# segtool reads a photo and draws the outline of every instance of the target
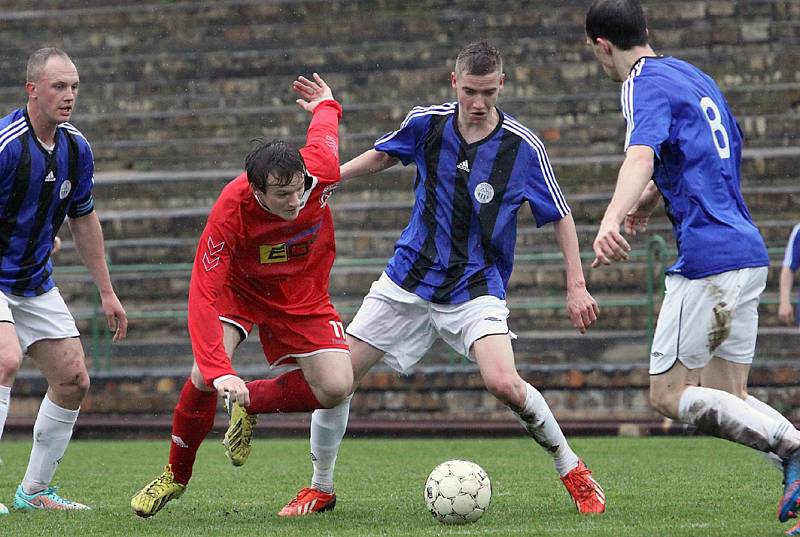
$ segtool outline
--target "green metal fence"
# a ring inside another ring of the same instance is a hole
[[[678,254],[675,249],[669,247],[663,237],[655,235],[648,240],[646,248],[629,252],[631,260],[646,260],[647,272],[644,295],[602,301],[601,307],[644,307],[647,312],[647,331],[648,345],[652,341],[656,320],[656,308],[662,298],[664,277],[663,269]],[[90,309],[74,312],[75,318],[89,321],[90,347],[96,369],[111,370],[113,353],[111,338],[101,306],[99,295],[95,291]],[[152,264],[115,264],[109,264],[110,273],[143,273],[185,272],[188,278],[192,267],[192,263]],[[127,309],[128,319],[172,319],[187,318],[187,309],[133,310]],[[565,308],[564,300],[538,301],[516,301],[509,304],[510,310],[539,310]],[[386,258],[343,258],[336,261],[336,267],[359,267],[374,266],[377,274],[386,263]],[[536,254],[521,254],[516,257],[516,263],[535,263],[559,261],[563,258],[559,252]],[[56,267],[56,276],[85,273],[85,268],[81,266]],[[783,255],[784,248],[769,248],[771,259]],[[581,253],[582,260],[589,261],[595,257],[593,251],[585,251]],[[347,314],[353,313],[357,306],[338,307],[340,313]],[[773,304],[777,302],[776,298],[762,297],[762,303]]]

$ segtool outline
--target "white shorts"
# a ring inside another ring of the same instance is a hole
[[[28,347],[39,340],[48,339],[62,339],[80,336],[74,320],[56,286],[49,291],[41,295],[32,297],[21,297],[0,292],[0,322],[10,322],[14,324],[23,354],[27,351]]]
[[[730,271],[700,279],[690,279],[674,274],[666,276],[665,295],[658,320],[651,350],[650,375],[665,373],[678,360],[689,369],[703,368],[715,356],[734,363],[749,364],[753,362],[758,325],[758,308],[759,298],[766,285],[767,267],[757,267]]]
[[[439,304],[430,302],[401,288],[384,273],[373,283],[361,306],[347,329],[347,333],[385,352],[384,362],[398,372],[406,372],[417,363],[438,338],[442,338],[449,346],[462,355],[470,357],[470,349],[476,340],[488,335],[507,334],[514,338],[507,325],[508,310],[505,301],[492,296],[482,296],[461,304]]]

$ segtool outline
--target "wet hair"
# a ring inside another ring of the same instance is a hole
[[[71,60],[67,53],[60,49],[55,47],[45,47],[36,51],[29,57],[26,72],[26,81],[31,82],[38,82],[40,78],[45,65],[50,58],[56,56],[61,57],[66,60],[71,62]]]
[[[456,74],[466,74],[480,76],[491,74],[497,72],[502,72],[503,63],[499,50],[486,41],[480,40],[469,44],[462,48],[457,57],[454,70]]]
[[[268,176],[272,175],[277,181],[277,186],[284,186],[290,184],[297,174],[305,172],[305,165],[299,150],[291,146],[287,142],[280,140],[265,141],[264,139],[256,139],[252,141],[256,146],[247,156],[245,160],[245,166],[248,182],[262,192],[266,192]]]
[[[615,46],[621,50],[629,50],[634,47],[647,45],[648,41],[646,18],[639,0],[594,0],[587,12],[585,23],[586,34],[593,43],[599,38],[607,39]]]

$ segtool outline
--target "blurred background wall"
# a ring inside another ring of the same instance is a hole
[[[298,74],[322,73],[344,106],[340,146],[342,162],[369,148],[375,138],[397,127],[411,107],[455,99],[448,79],[458,50],[473,39],[488,38],[504,52],[506,80],[499,107],[528,125],[544,142],[578,226],[587,282],[602,309],[600,322],[583,337],[572,329],[563,308],[563,267],[550,226],[537,230],[527,209],[520,212],[516,267],[508,290],[512,329],[519,337],[514,346],[522,375],[541,389],[567,430],[614,433],[622,423],[653,430],[663,425],[646,401],[648,342],[660,300],[660,272],[674,257],[674,241],[662,210],[647,233],[635,240],[633,261],[601,270],[589,269],[591,241],[614,186],[626,128],[619,107],[619,86],[605,79],[584,39],[583,20],[588,1],[423,1],[206,0],[117,2],[99,0],[25,1],[0,1],[0,112],[24,106],[25,64],[30,53],[43,46],[61,46],[74,58],[82,80],[74,123],[91,142],[96,160],[95,204],[102,220],[115,286],[131,318],[128,341],[112,347],[97,311],[97,296],[63,226],[64,250],[55,256],[57,282],[80,323],[93,375],[93,387],[84,407],[77,432],[164,429],[192,361],[185,324],[190,265],[207,214],[223,185],[239,173],[253,137],[284,138],[301,146],[309,117],[295,105],[289,83]],[[800,401],[800,331],[778,325],[776,314],[778,273],[788,232],[800,219],[800,54],[800,2],[793,0],[645,1],[654,50],[693,62],[719,81],[745,133],[743,193],[768,244],[773,261],[762,305],[753,393],[798,420]],[[518,430],[507,411],[485,392],[474,367],[438,343],[420,367],[406,378],[380,367],[368,377],[353,403],[350,430],[423,432],[480,427],[487,432]],[[333,299],[346,323],[382,269],[409,214],[414,170],[398,168],[347,184],[332,197],[339,255],[330,280]],[[16,383],[8,430],[29,426],[46,385],[28,362]],[[234,365],[248,378],[269,375],[256,336],[242,344]],[[307,416],[272,419],[265,427],[302,431]],[[660,247],[655,234],[666,238],[667,250]]]

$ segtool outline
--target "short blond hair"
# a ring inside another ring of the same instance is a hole
[[[28,59],[26,74],[26,82],[38,82],[40,78],[45,65],[50,58],[56,56],[61,57],[66,60],[71,62],[71,60],[67,53],[56,47],[45,47],[34,52]]]

